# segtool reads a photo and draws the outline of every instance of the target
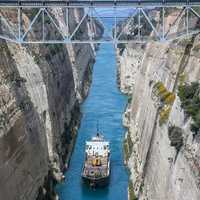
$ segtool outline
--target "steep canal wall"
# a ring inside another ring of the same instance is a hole
[[[125,93],[129,95],[129,104],[124,115],[124,124],[128,129],[124,145],[125,160],[130,170],[129,193],[129,199],[150,200],[187,200],[191,199],[196,200],[200,199],[200,144],[199,125],[195,122],[199,121],[199,90],[197,86],[191,86],[191,82],[200,83],[200,36],[197,35],[191,38],[163,44],[154,42],[150,42],[144,45],[129,45],[118,48],[118,62],[119,82],[121,90]],[[191,125],[195,123],[196,131]],[[196,98],[195,104],[190,103]]]
[[[88,45],[30,45],[22,46],[0,41],[0,177],[0,199],[13,200],[55,199],[53,185],[62,179],[65,159],[71,152],[79,124],[80,116],[80,105],[87,95],[91,80],[92,68],[95,61],[95,47]],[[84,13],[83,10],[77,9],[70,13],[72,20],[70,26],[71,30],[79,22]],[[51,11],[64,32],[66,28],[63,22],[63,17],[64,13],[60,10],[55,9]],[[87,23],[85,20],[81,26],[81,30],[78,35],[83,36],[88,33]],[[12,19],[15,17],[14,13],[3,10],[3,14]],[[102,29],[100,25],[96,23],[96,34],[100,36],[102,33]],[[29,16],[23,13],[23,21],[28,24]],[[4,23],[0,28],[5,30],[9,28],[8,24]]]

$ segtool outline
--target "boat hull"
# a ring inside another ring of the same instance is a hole
[[[82,176],[82,179],[84,183],[92,187],[104,187],[108,185],[109,183],[109,176],[96,179],[88,177]]]

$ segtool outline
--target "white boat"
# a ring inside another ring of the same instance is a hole
[[[85,154],[85,159],[82,172],[82,176],[83,180],[91,186],[94,187],[103,186],[107,185],[109,181],[110,171],[110,149],[109,142],[105,140],[103,136],[98,133],[96,133],[98,134],[89,141],[86,141]]]

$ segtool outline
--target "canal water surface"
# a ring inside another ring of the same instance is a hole
[[[72,156],[69,168],[65,175],[66,179],[63,183],[59,184],[56,188],[57,191],[61,200],[127,200],[127,192],[128,178],[126,170],[123,164],[123,140],[125,131],[122,125],[122,116],[128,99],[118,90],[116,79],[116,58],[114,49],[112,45],[105,44],[101,45],[97,55],[93,73],[93,80],[89,95],[82,106],[82,112],[83,116],[81,122],[81,126],[78,132],[78,136]],[[96,126],[98,120],[99,122],[100,133],[101,131],[106,139],[110,141],[111,145],[111,171],[110,184],[106,188],[94,190],[83,184],[81,178],[81,171],[84,159],[84,155],[85,141],[90,139],[94,135],[96,134]]]

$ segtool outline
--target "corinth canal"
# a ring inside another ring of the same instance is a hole
[[[69,168],[65,175],[66,177],[65,182],[57,186],[57,191],[61,200],[94,200],[98,199],[107,200],[127,200],[127,191],[128,177],[123,161],[123,140],[125,131],[122,125],[122,115],[126,105],[127,99],[119,90],[117,86],[116,75],[117,68],[116,63],[115,51],[112,45],[105,45],[101,45],[97,55],[93,73],[93,80],[89,95],[82,106],[82,115],[81,126],[79,130],[77,140],[71,160]],[[96,124],[99,120],[100,131],[104,134],[105,138],[109,140],[111,144],[111,172],[110,183],[106,188],[93,190],[89,188],[82,183],[81,176],[81,172],[84,159],[84,155],[85,141],[87,140],[96,133]]]

